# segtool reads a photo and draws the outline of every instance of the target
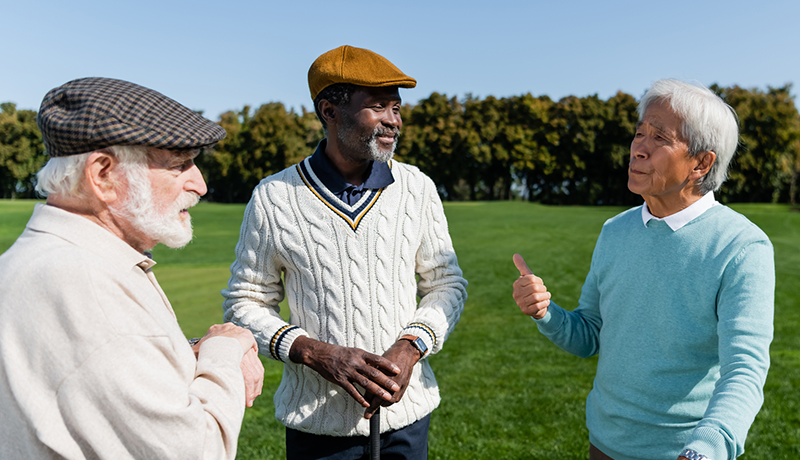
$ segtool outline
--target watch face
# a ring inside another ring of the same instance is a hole
[[[423,355],[427,352],[427,347],[424,342],[421,338],[417,338],[413,343],[420,351]]]

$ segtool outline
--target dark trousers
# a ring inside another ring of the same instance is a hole
[[[589,460],[613,460],[612,458],[605,454],[592,444],[590,442],[590,455]]]
[[[313,459],[340,460],[370,460],[370,445],[368,436],[341,437],[310,434],[286,427],[286,446],[287,460],[309,460]],[[422,419],[401,429],[382,433],[380,437],[381,455],[381,460],[426,460],[428,451],[427,443],[430,418],[430,414]]]

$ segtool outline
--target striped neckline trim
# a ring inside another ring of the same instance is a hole
[[[355,232],[362,220],[378,200],[386,187],[378,189],[369,189],[354,206],[349,206],[343,202],[326,188],[313,172],[308,158],[296,165],[298,173],[305,184],[314,195],[333,212],[344,220],[350,227]],[[391,169],[392,165],[391,160],[388,164]]]

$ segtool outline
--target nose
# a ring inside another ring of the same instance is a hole
[[[393,128],[397,128],[399,129],[402,125],[402,121],[400,113],[393,110],[387,110],[387,117],[384,117],[383,123],[388,126]]]
[[[643,159],[649,157],[650,147],[648,142],[645,137],[645,139],[640,139],[634,138],[631,144],[630,150],[630,154],[631,158],[635,158],[634,157]]]
[[[207,186],[201,172],[197,166],[194,163],[191,168],[186,172],[188,175],[187,180],[184,185],[184,189],[187,191],[196,193],[200,196],[204,196],[207,192]]]

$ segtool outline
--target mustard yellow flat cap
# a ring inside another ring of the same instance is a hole
[[[348,83],[361,86],[376,87],[396,86],[406,88],[412,88],[416,86],[416,80],[406,75],[387,59],[369,50],[345,45],[322,54],[317,58],[311,66],[308,73],[309,89],[314,100],[322,90],[331,85],[338,83]]]

